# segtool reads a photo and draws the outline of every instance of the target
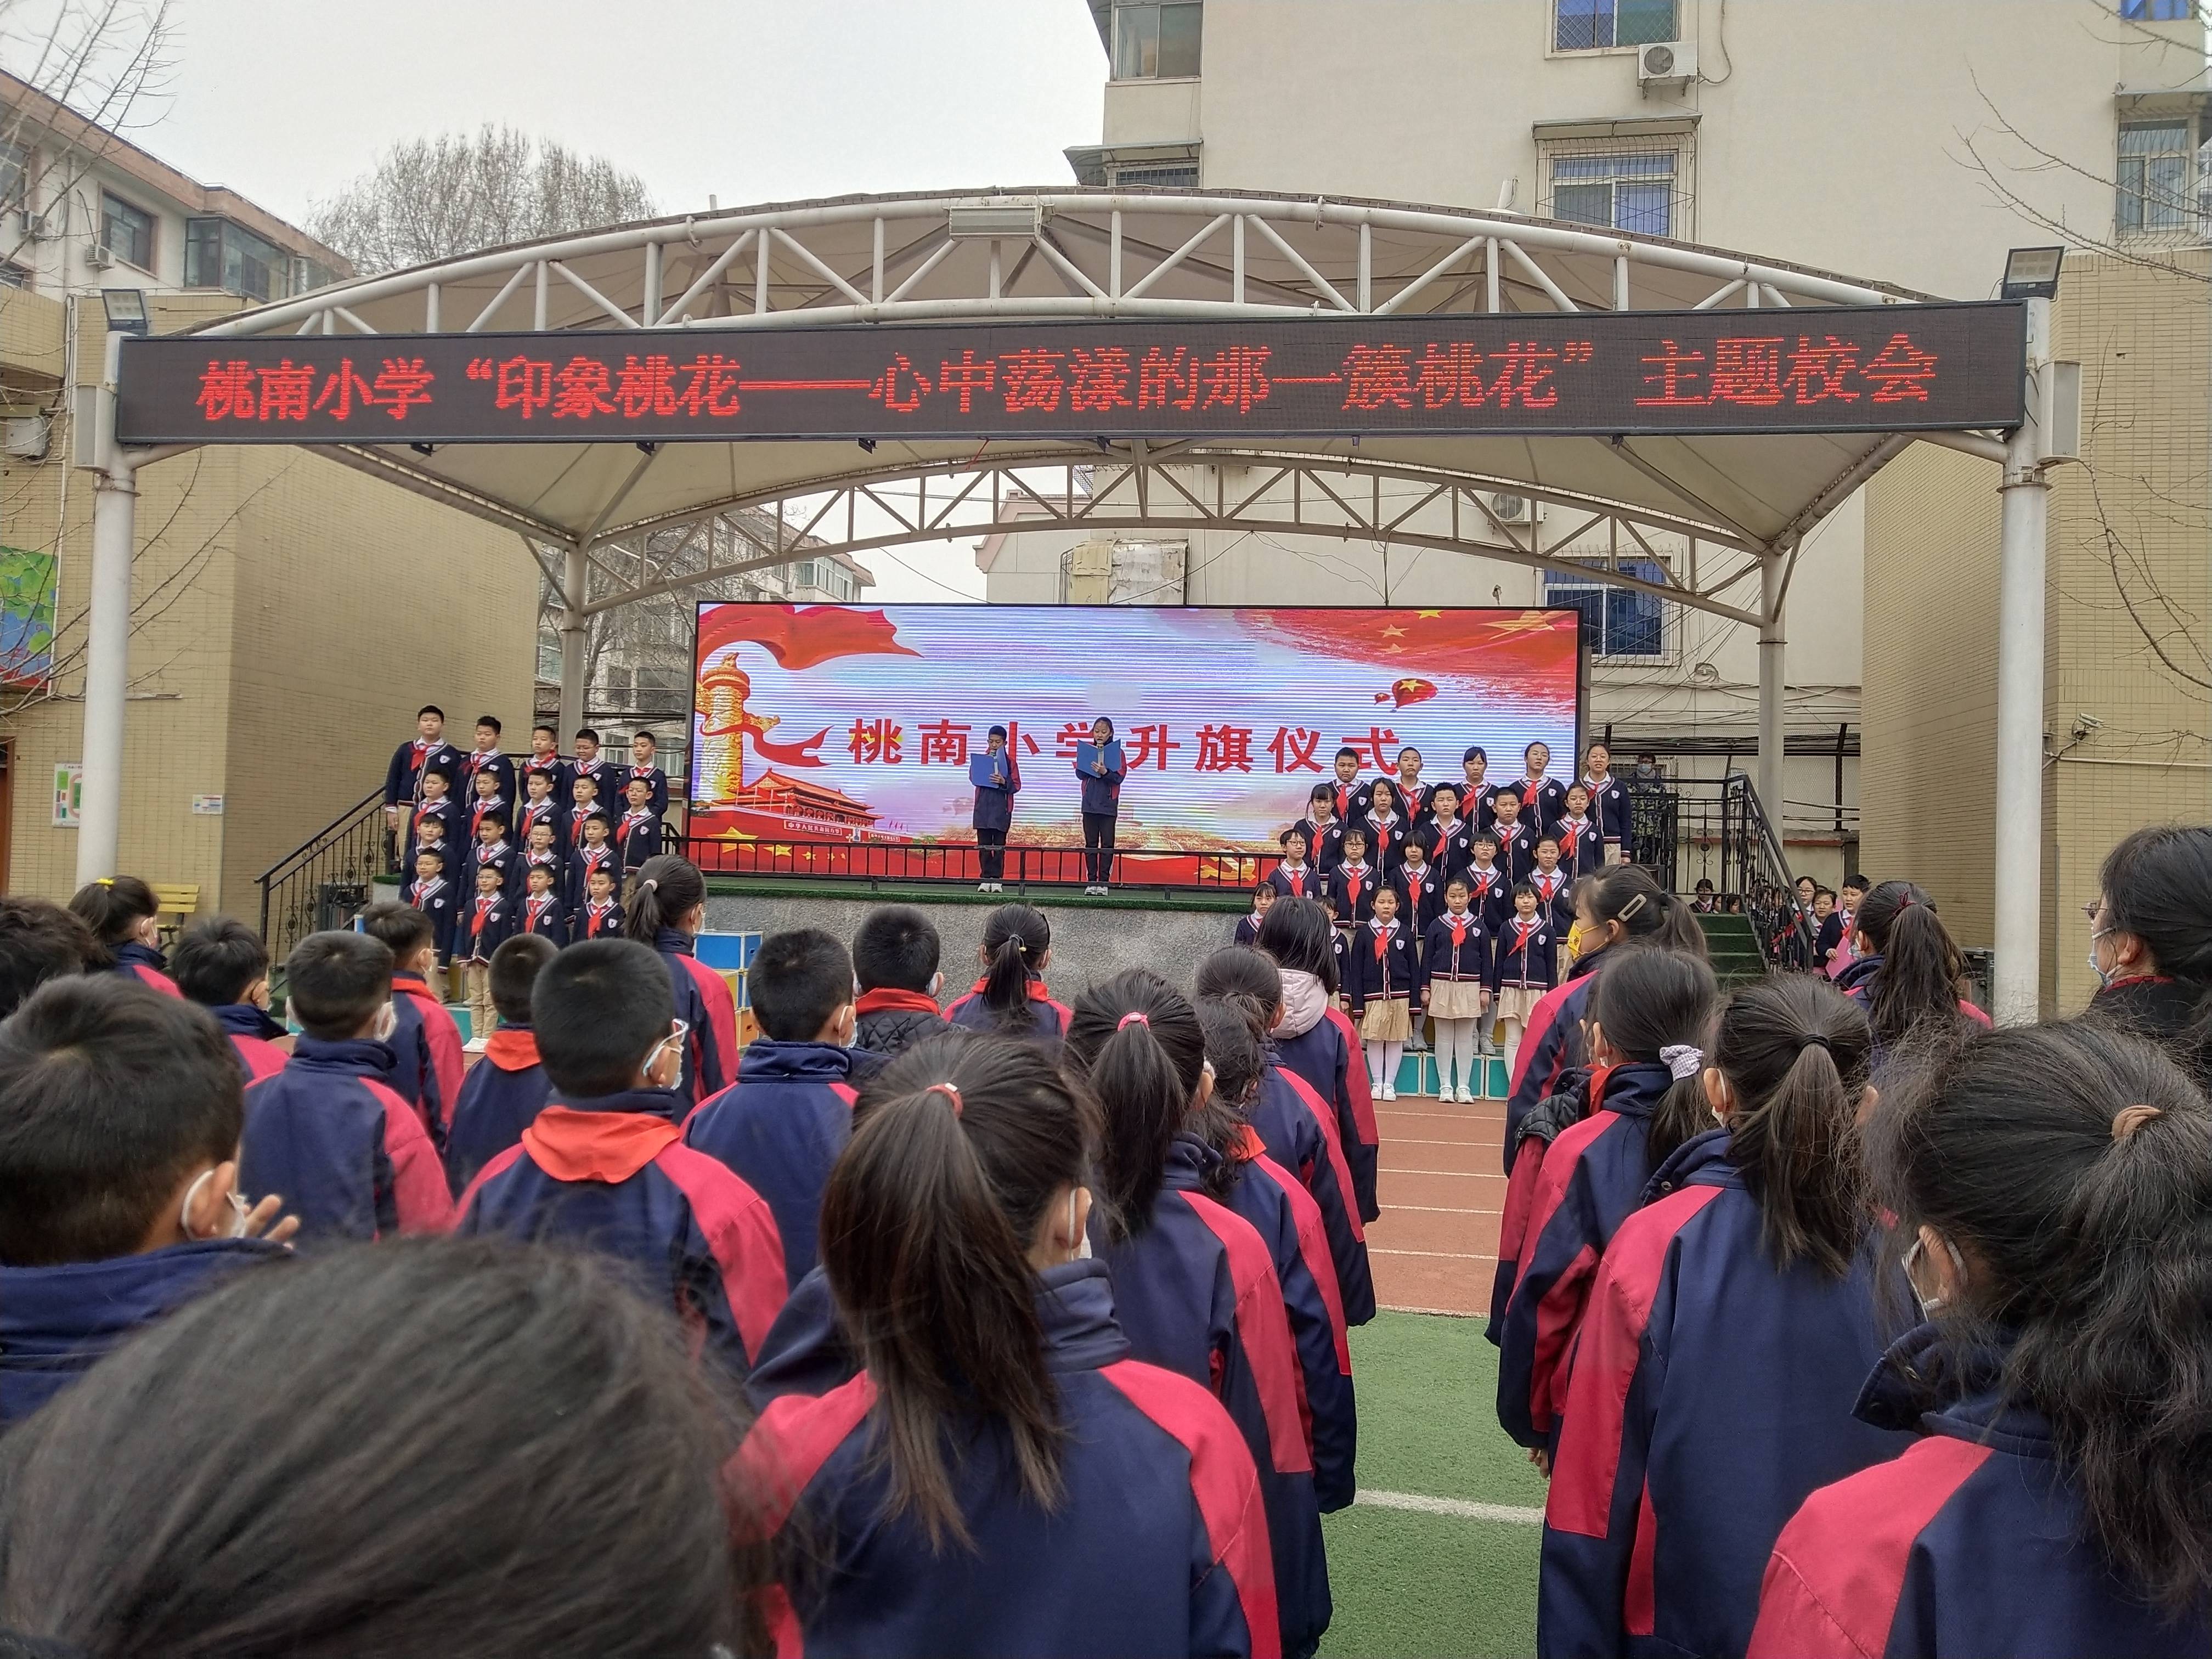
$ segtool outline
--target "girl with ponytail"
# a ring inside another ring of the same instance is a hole
[[[1241,1435],[1203,1387],[1129,1357],[1105,1262],[1089,1259],[1090,1169],[1098,1133],[1095,1110],[1035,1042],[947,1033],[902,1052],[870,1083],[863,1111],[823,1194],[822,1267],[857,1351],[860,1374],[817,1398],[790,1394],[769,1404],[747,1439],[739,1464],[775,1501],[771,1521],[791,1540],[785,1589],[809,1654],[1060,1656],[1277,1653],[1276,1620],[1255,1471]]]
[[[1064,1054],[1098,1099],[1103,1122],[1099,1170],[1108,1220],[1100,1229],[1119,1314],[1133,1355],[1210,1386],[1237,1422],[1257,1467],[1275,1573],[1283,1652],[1310,1655],[1329,1623],[1330,1601],[1311,1455],[1302,1417],[1298,1361],[1269,1248],[1250,1224],[1204,1190],[1218,1156],[1194,1130],[1215,1088],[1200,1022],[1188,1000],[1154,973],[1134,969],[1086,990],[1075,1002]]]
[[[1872,1040],[1863,1012],[1822,980],[1780,974],[1738,990],[1723,1008],[1703,1070],[1680,1084],[1707,1124],[1656,1171],[1648,1203],[1625,1219],[1607,1246],[1581,1325],[1554,1462],[1542,1544],[1538,1651],[1545,1656],[1626,1651],[1632,1632],[1668,1650],[1741,1656],[1757,1615],[1759,1583],[1778,1534],[1813,1490],[1904,1451],[1905,1439],[1851,1417],[1862,1382],[1883,1350],[1876,1317],[1877,1232],[1863,1193],[1856,1118],[1865,1097]],[[1653,1563],[1647,1587],[1631,1595],[1632,1562]]]
[[[1837,976],[1835,984],[1869,1011],[1879,1056],[1925,1025],[1939,1030],[1968,1019],[1988,1026],[1988,1016],[1958,994],[1965,967],[1964,957],[1941,921],[1930,895],[1908,881],[1887,881],[1869,891],[1856,913],[1853,946],[1857,959]]]
[[[986,921],[978,957],[986,971],[967,994],[955,1000],[946,1013],[951,1023],[963,1029],[1032,1038],[1056,1044],[1066,1029],[1070,1010],[1050,998],[1042,975],[1050,960],[1051,931],[1044,914],[1024,903],[1009,903],[994,908]]]
[[[2168,825],[2140,829],[2118,843],[2105,860],[2100,878],[2100,895],[2091,918],[2088,964],[2100,983],[2090,1010],[2160,1044],[2203,1085],[2212,1084],[2212,827]]]
[[[1280,965],[1283,1012],[1271,1033],[1279,1065],[1304,1080],[1335,1115],[1340,1142],[1352,1178],[1358,1215],[1366,1223],[1380,1216],[1376,1191],[1380,1138],[1361,1042],[1349,1017],[1334,1005],[1340,984],[1335,958],[1335,930],[1320,903],[1303,898],[1278,898],[1261,923],[1257,947]]]
[[[1323,1514],[1349,1506],[1356,1493],[1357,1418],[1347,1329],[1320,1208],[1297,1178],[1268,1155],[1249,1117],[1266,1066],[1259,1015],[1248,1006],[1212,1000],[1197,1005],[1208,1065],[1213,1068],[1214,1089],[1193,1127],[1218,1160],[1203,1189],[1250,1224],[1268,1248],[1301,1370],[1308,1449],[1312,1459],[1317,1504]]]
[[[89,927],[99,948],[97,958],[89,964],[89,971],[111,970],[170,996],[181,996],[161,950],[158,926],[159,903],[149,884],[137,877],[121,876],[91,882],[74,893],[67,907]]]
[[[695,960],[696,936],[703,929],[706,890],[703,877],[696,864],[678,854],[660,854],[647,860],[636,872],[636,888],[628,905],[623,927],[627,938],[649,945],[663,957],[670,973],[677,1016],[688,1028],[682,1073],[674,1086],[686,1109],[728,1087],[735,1079],[738,1052],[736,1009],[732,988],[721,975]]]
[[[1201,960],[1193,986],[1200,1005],[1219,1000],[1255,1020],[1261,1035],[1262,1070],[1248,1118],[1270,1158],[1298,1178],[1320,1211],[1336,1276],[1339,1299],[1349,1325],[1365,1324],[1376,1311],[1367,1249],[1336,1114],[1305,1079],[1285,1066],[1273,1040],[1285,1017],[1284,975],[1273,957],[1257,949],[1229,946]]]
[[[1514,1211],[1516,1189],[1528,1197],[1524,1229],[1517,1238],[1502,1235],[1492,1326],[1500,1347],[1498,1415],[1510,1436],[1534,1450],[1549,1451],[1564,1400],[1574,1338],[1601,1257],[1619,1227],[1638,1206],[1655,1171],[1668,1152],[1689,1137],[1686,1097],[1695,1091],[1717,989],[1704,957],[1656,945],[1623,951],[1599,979],[1590,1004],[1586,1115],[1559,1134],[1528,1174],[1517,1171],[1505,1208]]]
[[[2111,1654],[2143,1659],[2203,1655],[2212,1616],[2212,1109],[2184,1073],[2154,1046],[2096,1019],[1990,1031],[1954,1027],[1891,1061],[1866,1132],[1875,1201],[1894,1214],[1907,1273],[1929,1320],[1894,1344],[1860,1397],[1863,1419],[1920,1436],[1901,1456],[1814,1492],[1782,1533],[1765,1574],[1753,1656]]]

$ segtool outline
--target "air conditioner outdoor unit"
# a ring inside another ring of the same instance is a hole
[[[47,455],[51,437],[51,423],[43,415],[6,418],[4,434],[4,453],[12,458],[41,462]]]
[[[94,243],[88,246],[87,254],[88,262],[94,269],[103,270],[112,267],[117,262],[115,254],[103,244]]]
[[[1638,73],[1639,83],[1645,85],[1688,82],[1698,79],[1697,43],[1680,40],[1647,44],[1639,50]]]
[[[1488,502],[1491,511],[1500,523],[1510,526],[1527,526],[1540,520],[1543,515],[1542,504],[1525,496],[1501,492],[1491,495]]]
[[[25,209],[20,215],[21,233],[27,239],[33,241],[50,240],[62,234],[64,216],[58,209],[42,215]]]

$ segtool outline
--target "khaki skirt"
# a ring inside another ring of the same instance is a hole
[[[1482,1012],[1480,1004],[1484,988],[1477,981],[1432,981],[1429,988],[1427,1012],[1437,1020],[1476,1019]]]
[[[1360,1024],[1362,1040],[1388,1042],[1406,1042],[1410,1033],[1409,1002],[1404,996],[1370,999],[1367,1003]]]
[[[1522,988],[1505,986],[1498,990],[1493,1014],[1496,1020],[1517,1019],[1525,1026],[1531,1013],[1546,992],[1542,988]]]

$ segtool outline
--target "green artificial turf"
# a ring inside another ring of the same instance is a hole
[[[1360,1505],[1323,1518],[1335,1615],[1320,1650],[1324,1659],[1453,1659],[1460,1656],[1521,1656],[1534,1653],[1540,1528],[1532,1524]],[[1362,1491],[1398,1492],[1523,1508],[1541,1507],[1546,1484],[1495,1420],[1496,1354],[1477,1319],[1386,1313],[1352,1334],[1360,1423],[1358,1480]]]

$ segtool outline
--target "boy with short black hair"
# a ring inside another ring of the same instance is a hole
[[[1472,860],[1466,873],[1470,892],[1470,909],[1478,916],[1487,933],[1494,939],[1511,911],[1510,883],[1496,862],[1499,842],[1494,829],[1478,831],[1472,842]]]
[[[455,955],[459,957],[467,939],[466,909],[481,888],[477,873],[487,866],[497,871],[502,892],[512,893],[520,890],[520,854],[514,845],[507,839],[507,822],[503,813],[489,813],[475,826],[473,844],[470,847],[460,872],[460,892],[456,896]]]
[[[471,1012],[472,1036],[486,1036],[496,1027],[496,1014],[489,992],[489,963],[498,946],[518,931],[520,905],[503,890],[495,868],[488,862],[477,868],[477,889],[460,920],[456,956],[464,966],[466,1002]]]
[[[564,815],[562,845],[572,854],[583,845],[583,827],[590,817],[605,811],[599,798],[600,779],[595,775],[578,775],[568,780],[569,805]]]
[[[512,828],[514,819],[510,800],[501,792],[499,775],[487,769],[475,775],[466,812],[466,821],[470,839],[477,840],[482,823],[495,816],[504,827]]]
[[[447,1007],[436,977],[441,964],[437,917],[416,903],[404,904],[386,901],[371,906],[364,914],[362,930],[389,948],[394,963],[391,981],[395,1023],[391,1042],[396,1058],[391,1085],[416,1108],[434,1144],[442,1147],[464,1079],[464,1050],[457,1024]],[[445,905],[445,938],[452,939],[453,907],[449,887],[430,896]]]
[[[529,891],[528,878],[532,870],[542,867],[548,872],[555,896],[559,896],[566,881],[566,857],[556,841],[556,830],[550,821],[541,821],[531,824],[520,855],[519,868],[523,880],[525,895]]]
[[[1358,775],[1363,757],[1361,751],[1347,745],[1340,747],[1334,758],[1335,781],[1331,793],[1332,805],[1335,820],[1346,826],[1366,817],[1371,804],[1371,787],[1359,784]]]
[[[542,721],[532,727],[531,753],[523,764],[523,781],[526,799],[529,793],[529,780],[535,775],[546,775],[550,784],[549,797],[557,811],[565,812],[568,801],[568,768],[558,751],[557,728]]]
[[[434,763],[423,770],[418,783],[419,794],[405,823],[402,868],[411,868],[414,855],[424,844],[453,844],[459,837],[458,825],[465,821],[461,807],[451,796],[452,775],[448,768]]]
[[[1571,895],[1571,876],[1561,866],[1562,846],[1557,836],[1547,833],[1538,839],[1534,847],[1534,867],[1526,879],[1538,894],[1540,913],[1551,921],[1563,936],[1573,927],[1575,917]]]
[[[84,921],[65,907],[34,897],[0,896],[0,1019],[9,1014],[40,985],[52,979],[82,974],[98,951],[95,938]]]
[[[473,780],[489,770],[499,781],[498,793],[505,801],[513,802],[516,798],[516,781],[513,763],[499,751],[502,726],[496,717],[488,714],[478,716],[475,725],[475,748],[461,760],[461,781],[474,794]]]
[[[620,850],[612,841],[613,821],[606,813],[596,811],[582,821],[581,837],[568,861],[568,898],[572,912],[580,911],[590,896],[590,878],[594,870],[604,867],[615,878],[615,885],[619,888],[621,872]]]
[[[120,1340],[226,1282],[234,1272],[281,1260],[297,1223],[276,1221],[283,1200],[273,1194],[249,1211],[236,1190],[242,1109],[239,1066],[229,1043],[204,1008],[113,975],[73,975],[44,985],[0,1030],[0,1429],[21,1420],[73,1382]]]
[[[854,934],[852,950],[855,981],[860,993],[855,1004],[855,1050],[884,1058],[951,1028],[935,998],[942,980],[939,967],[942,940],[924,912],[909,906],[892,905],[872,910]]]
[[[631,739],[631,763],[623,773],[624,782],[642,779],[649,785],[649,807],[655,819],[665,818],[670,801],[668,778],[657,763],[657,738],[650,730],[640,730]]]
[[[557,779],[556,773],[544,769],[531,769],[525,774],[526,799],[517,815],[516,824],[519,838],[528,846],[537,828],[543,823],[551,838],[550,844],[556,852],[562,849],[562,836],[566,827],[555,793]]]
[[[1266,884],[1281,896],[1310,896],[1320,889],[1326,878],[1310,860],[1310,843],[1306,831],[1295,824],[1279,838],[1284,853],[1279,865],[1266,877]]]
[[[574,917],[571,943],[605,938],[623,937],[625,915],[616,891],[616,872],[611,861],[604,861],[592,867],[589,872],[586,901]]]
[[[787,1294],[775,1219],[765,1200],[722,1164],[684,1145],[676,1121],[683,1108],[684,1027],[676,1018],[669,970],[652,949],[630,940],[602,939],[572,946],[538,973],[531,998],[532,1030],[552,1095],[516,1143],[486,1164],[460,1199],[458,1232],[568,1240],[625,1261],[645,1293],[697,1319],[709,1350],[741,1382]]]
[[[526,872],[526,892],[516,925],[518,934],[543,938],[556,949],[568,943],[569,933],[566,908],[555,889],[556,870],[550,864],[532,863]],[[495,991],[492,1000],[496,1009],[498,1000]]]
[[[1493,820],[1490,831],[1496,842],[1497,862],[1507,886],[1506,914],[1510,915],[1510,887],[1525,880],[1535,866],[1534,850],[1540,830],[1529,822],[1529,815],[1515,788],[1504,787],[1493,797]]]
[[[333,930],[311,934],[294,948],[286,963],[289,1012],[302,1030],[284,1070],[248,1089],[240,1157],[241,1186],[250,1193],[283,1193],[309,1240],[372,1239],[402,1232],[440,1232],[451,1223],[451,1202],[437,1152],[416,1109],[391,1086],[396,1055],[389,1043],[397,1017],[392,1005],[392,951],[380,940],[365,933]]]
[[[240,921],[220,915],[197,923],[184,931],[171,951],[171,975],[185,999],[208,1008],[234,1047],[246,1084],[280,1072],[289,1058],[292,1042],[284,1028],[270,1015],[269,956],[260,936]]]
[[[449,1187],[458,1199],[487,1164],[514,1145],[546,1103],[552,1088],[539,1058],[532,1019],[532,996],[538,976],[556,955],[555,944],[544,938],[526,933],[505,940],[492,955],[489,992],[501,1024],[485,1042],[482,1062],[471,1068],[461,1086],[448,1133],[445,1161]]]
[[[625,877],[631,875],[662,850],[662,826],[660,817],[652,805],[653,786],[645,777],[629,776],[625,787],[630,805],[617,830],[616,838],[620,848],[620,864]]]
[[[612,798],[608,794],[613,769],[601,756],[601,739],[596,729],[586,726],[577,729],[573,740],[574,757],[568,764],[568,775],[572,805],[575,782],[586,778],[591,779],[603,804]]]
[[[1232,942],[1238,946],[1256,946],[1260,930],[1267,912],[1279,895],[1272,878],[1257,883],[1253,894],[1253,909],[1248,915],[1239,919]]]
[[[842,942],[817,929],[802,929],[770,935],[763,940],[748,973],[750,1003],[764,1035],[745,1048],[737,1083],[702,1103],[685,1125],[686,1145],[718,1158],[765,1198],[774,1212],[789,1283],[794,1285],[817,1264],[818,1212],[831,1167],[849,1138],[854,1097],[850,1049],[856,1019],[853,962]]]
[[[417,738],[398,745],[388,766],[384,797],[387,824],[393,830],[403,829],[403,814],[421,799],[421,783],[426,767],[455,768],[462,762],[459,751],[444,740],[444,714],[435,704],[425,704],[417,711]]]
[[[434,959],[430,971],[441,970],[450,964],[458,911],[457,884],[449,878],[444,849],[432,844],[417,848],[414,864],[415,878],[406,889],[406,905],[421,912],[430,923]]]

